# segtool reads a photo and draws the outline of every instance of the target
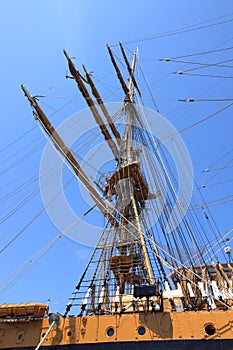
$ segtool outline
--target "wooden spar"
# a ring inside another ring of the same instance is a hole
[[[133,58],[132,67],[130,67],[131,73],[131,75],[129,80],[128,87],[126,84],[118,67],[112,52],[109,46],[107,44],[107,48],[110,55],[111,60],[116,71],[117,75],[117,76],[126,95],[125,100],[124,99],[125,104],[128,104],[132,110],[136,117],[138,117],[138,113],[136,108],[133,102],[132,94],[131,92],[131,88],[133,83],[132,76],[134,75],[134,71],[136,62],[136,51],[134,54]]]
[[[129,101],[125,101],[127,113],[127,121],[125,131],[125,138],[127,150],[128,157],[130,158],[131,146],[130,134],[131,126],[131,112],[132,110],[135,111],[135,107],[133,103],[133,97],[132,88],[133,82],[132,77],[134,73],[136,62],[136,53],[135,51],[132,62],[132,67],[131,65],[130,69],[132,73],[129,80],[128,85],[129,94],[128,92]]]
[[[93,96],[96,98],[97,102],[100,106],[112,131],[117,141],[119,146],[121,147],[121,137],[113,122],[103,101],[92,79],[85,66],[83,64],[83,68],[85,72],[87,81],[91,87]]]
[[[132,77],[134,77],[134,73],[136,65],[137,53],[137,51],[135,51],[133,57],[132,62],[132,66],[130,68],[130,72],[131,72],[128,84],[128,88],[130,93],[131,101],[133,101],[132,98],[133,95],[132,90],[134,78]]]
[[[120,159],[119,158],[119,152],[116,145],[113,140],[104,122],[95,105],[90,95],[83,82],[82,78],[80,74],[76,69],[72,61],[69,57],[65,50],[63,50],[65,56],[68,62],[70,72],[74,78],[77,84],[79,89],[86,101],[92,112],[97,124],[99,125],[100,129],[113,153],[116,160]]]
[[[92,185],[88,178],[68,148],[63,141],[50,122],[38,104],[33,96],[29,94],[28,90],[22,84],[21,87],[25,95],[36,112],[36,119],[38,119],[46,132],[52,140],[54,144],[72,167],[75,173],[86,188],[101,211],[106,216],[111,214],[107,212],[105,203],[101,198],[96,190]],[[115,220],[114,216],[111,217]]]
[[[118,78],[120,82],[124,92],[125,92],[126,97],[127,101],[129,98],[129,90],[126,84],[118,67],[113,54],[109,46],[107,44],[107,48],[113,65],[116,71],[117,75]]]
[[[145,241],[140,222],[135,200],[133,194],[131,198],[134,212],[137,226],[141,243],[141,246],[144,258],[146,270],[149,277],[150,283],[150,284],[154,284],[153,272],[151,266],[151,264],[149,258]]]
[[[131,198],[136,221],[136,222],[138,229],[141,245],[142,252],[143,252],[146,269],[150,280],[150,284],[154,283],[153,273],[148,253],[147,248],[142,230],[135,199],[134,195],[133,194]],[[131,103],[127,103],[126,107],[127,106],[134,107],[133,100],[132,86],[133,84],[133,77],[135,69],[136,63],[136,57],[137,59],[136,52],[135,52],[133,56],[132,64],[130,68],[131,73],[128,85],[129,94],[129,98]],[[131,110],[127,110],[127,120],[125,134],[125,139],[127,147],[127,153],[130,159],[131,147],[130,137],[131,123]],[[135,107],[133,110],[135,111]]]
[[[122,54],[128,70],[130,77],[130,78],[132,81],[134,85],[138,92],[139,96],[141,96],[141,94],[135,79],[134,77],[134,73],[130,65],[124,50],[122,43],[119,43]],[[136,56],[136,52],[135,51],[134,56]]]

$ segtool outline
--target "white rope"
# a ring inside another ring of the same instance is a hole
[[[38,350],[41,346],[46,338],[49,334],[56,322],[57,321],[53,321],[50,326],[46,333],[45,334],[42,338],[41,340],[35,349],[36,350]]]

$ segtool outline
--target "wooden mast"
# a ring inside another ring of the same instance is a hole
[[[137,116],[137,112],[133,102],[133,87],[137,86],[134,78],[134,74],[136,63],[137,55],[136,50],[134,53],[131,67],[129,67],[130,79],[129,77],[128,87],[125,82],[111,50],[109,46],[107,46],[110,57],[117,74],[117,76],[121,84],[122,88],[126,95],[124,102],[126,115],[127,118],[125,132],[125,136],[123,142],[124,149],[126,153],[127,161],[127,165],[125,166],[130,166],[130,162],[132,162],[132,158],[131,153],[133,146],[131,142],[132,118],[132,114]],[[141,225],[138,211],[136,201],[135,194],[132,194],[131,199],[131,204],[129,204],[128,207],[131,205],[134,213],[135,222],[139,236],[140,245],[142,253],[144,259],[145,267],[150,284],[154,284],[153,272],[150,261],[146,245],[144,236]],[[120,282],[120,288],[121,294],[123,291],[125,278],[122,272]],[[120,235],[124,238],[125,229],[124,224],[122,221],[123,226],[122,226]],[[122,250],[121,255],[121,259],[127,259],[126,251]],[[128,61],[125,55],[124,59]],[[128,173],[129,178],[131,173]],[[125,208],[126,213],[127,212],[127,208]],[[138,169],[138,170],[140,174],[140,170]]]
[[[149,276],[150,284],[154,284],[153,272],[150,261],[144,237],[142,230],[138,212],[134,195],[132,195],[131,200],[133,208],[140,240],[141,244],[141,248],[143,253],[145,264],[148,276]],[[130,102],[125,101],[126,107],[130,107],[133,103],[133,85],[135,86],[134,74],[136,63],[137,56],[137,52],[135,51],[133,56],[132,65],[130,68],[130,77],[128,85]],[[127,152],[129,158],[131,158],[131,142],[130,133],[132,121],[132,117],[131,115],[132,111],[131,107],[127,112],[127,116],[126,133],[125,133]],[[123,50],[123,46],[122,49]]]
[[[141,225],[137,208],[134,196],[132,196],[131,199],[135,215],[136,223],[139,234],[140,241],[141,243],[141,247],[144,258],[146,268],[149,278],[150,284],[153,284],[154,283],[153,272],[149,258],[145,241],[143,232],[142,231]]]

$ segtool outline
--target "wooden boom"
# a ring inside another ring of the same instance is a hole
[[[127,86],[119,69],[113,54],[109,46],[107,44],[107,49],[109,53],[112,63],[117,74],[117,76],[121,84],[123,90],[126,96],[126,100],[129,101],[130,101],[129,94],[129,90]]]
[[[93,186],[75,158],[63,141],[50,122],[38,104],[33,96],[29,94],[28,90],[22,84],[21,87],[25,95],[36,112],[36,119],[38,119],[46,133],[47,133],[55,145],[63,156],[68,162],[71,166],[77,176],[87,189],[90,194],[98,207],[106,217],[109,213],[110,218],[115,220],[114,215],[107,211],[106,206],[104,202],[97,191]]]
[[[139,96],[141,96],[141,94],[136,81],[134,76],[134,72],[130,65],[124,50],[122,43],[119,43],[120,48],[124,59],[127,67],[128,72],[133,83],[138,92]]]
[[[119,146],[121,147],[122,142],[121,141],[121,137],[112,120],[104,103],[92,79],[85,66],[83,64],[83,68],[85,72],[87,81],[89,84],[92,90],[92,93],[103,112],[110,127],[117,141]]]
[[[67,59],[69,67],[70,72],[74,78],[77,84],[79,89],[86,101],[92,112],[97,124],[99,125],[100,129],[112,151],[116,160],[120,159],[119,158],[119,152],[116,145],[113,140],[102,118],[97,109],[95,104],[90,95],[83,82],[82,77],[78,71],[76,69],[72,61],[69,57],[65,50],[64,49],[64,54]]]

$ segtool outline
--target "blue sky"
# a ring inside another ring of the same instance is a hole
[[[118,42],[135,41],[125,46],[128,55],[138,46],[140,62],[156,97],[160,111],[179,130],[184,128],[216,112],[230,103],[217,101],[185,104],[177,100],[186,98],[209,99],[232,98],[232,78],[216,78],[219,76],[232,77],[232,62],[225,63],[228,67],[214,67],[188,72],[216,76],[216,77],[171,74],[174,72],[197,67],[188,63],[160,62],[160,58],[181,56],[200,52],[225,48],[233,46],[232,21],[176,35],[161,35],[158,39],[147,40],[151,36],[175,31],[192,25],[203,26],[232,19],[233,3],[227,0],[221,1],[199,0],[192,2],[182,0],[174,1],[97,1],[99,2],[54,0],[14,1],[9,0],[0,3],[1,63],[1,150],[2,175],[1,192],[4,197],[32,176],[36,177],[45,141],[31,114],[31,110],[20,88],[20,84],[25,84],[31,93],[46,96],[41,101],[49,116],[54,117],[51,107],[60,108],[67,102],[56,96],[78,96],[74,82],[64,78],[68,70],[62,51],[64,47],[79,67],[83,62],[105,86],[99,85],[103,96],[109,96],[112,87],[118,84],[109,60],[105,45],[109,43],[119,56]],[[51,300],[51,308],[62,312],[65,304],[88,261],[91,249],[77,244],[63,237],[43,256],[30,266],[21,277],[10,286],[2,291],[9,281],[8,276],[19,268],[59,233],[50,221],[46,214],[42,213],[22,234],[19,238],[0,254],[0,303]],[[197,183],[199,187],[209,181],[209,185],[201,191],[207,202],[232,195],[232,167],[225,168],[226,164],[230,165],[233,127],[232,122],[232,107],[194,127],[181,133],[192,158]],[[0,233],[0,251],[42,207],[39,194],[35,195],[32,202],[13,213],[16,202],[22,199],[21,192],[9,201],[2,203],[1,212],[10,214],[8,219],[3,222]],[[210,207],[220,231],[225,234],[232,226],[232,202]],[[184,58],[179,60],[212,64],[232,59],[232,50],[211,54]],[[67,116],[85,106],[81,99],[77,99],[62,110],[65,113],[52,121],[57,125]],[[39,149],[17,165],[17,161],[33,151],[34,147]],[[36,179],[25,196],[38,188]],[[119,89],[113,96],[118,102],[123,96]],[[224,168],[213,180],[208,179],[222,167]],[[214,173],[202,173],[213,164]]]

